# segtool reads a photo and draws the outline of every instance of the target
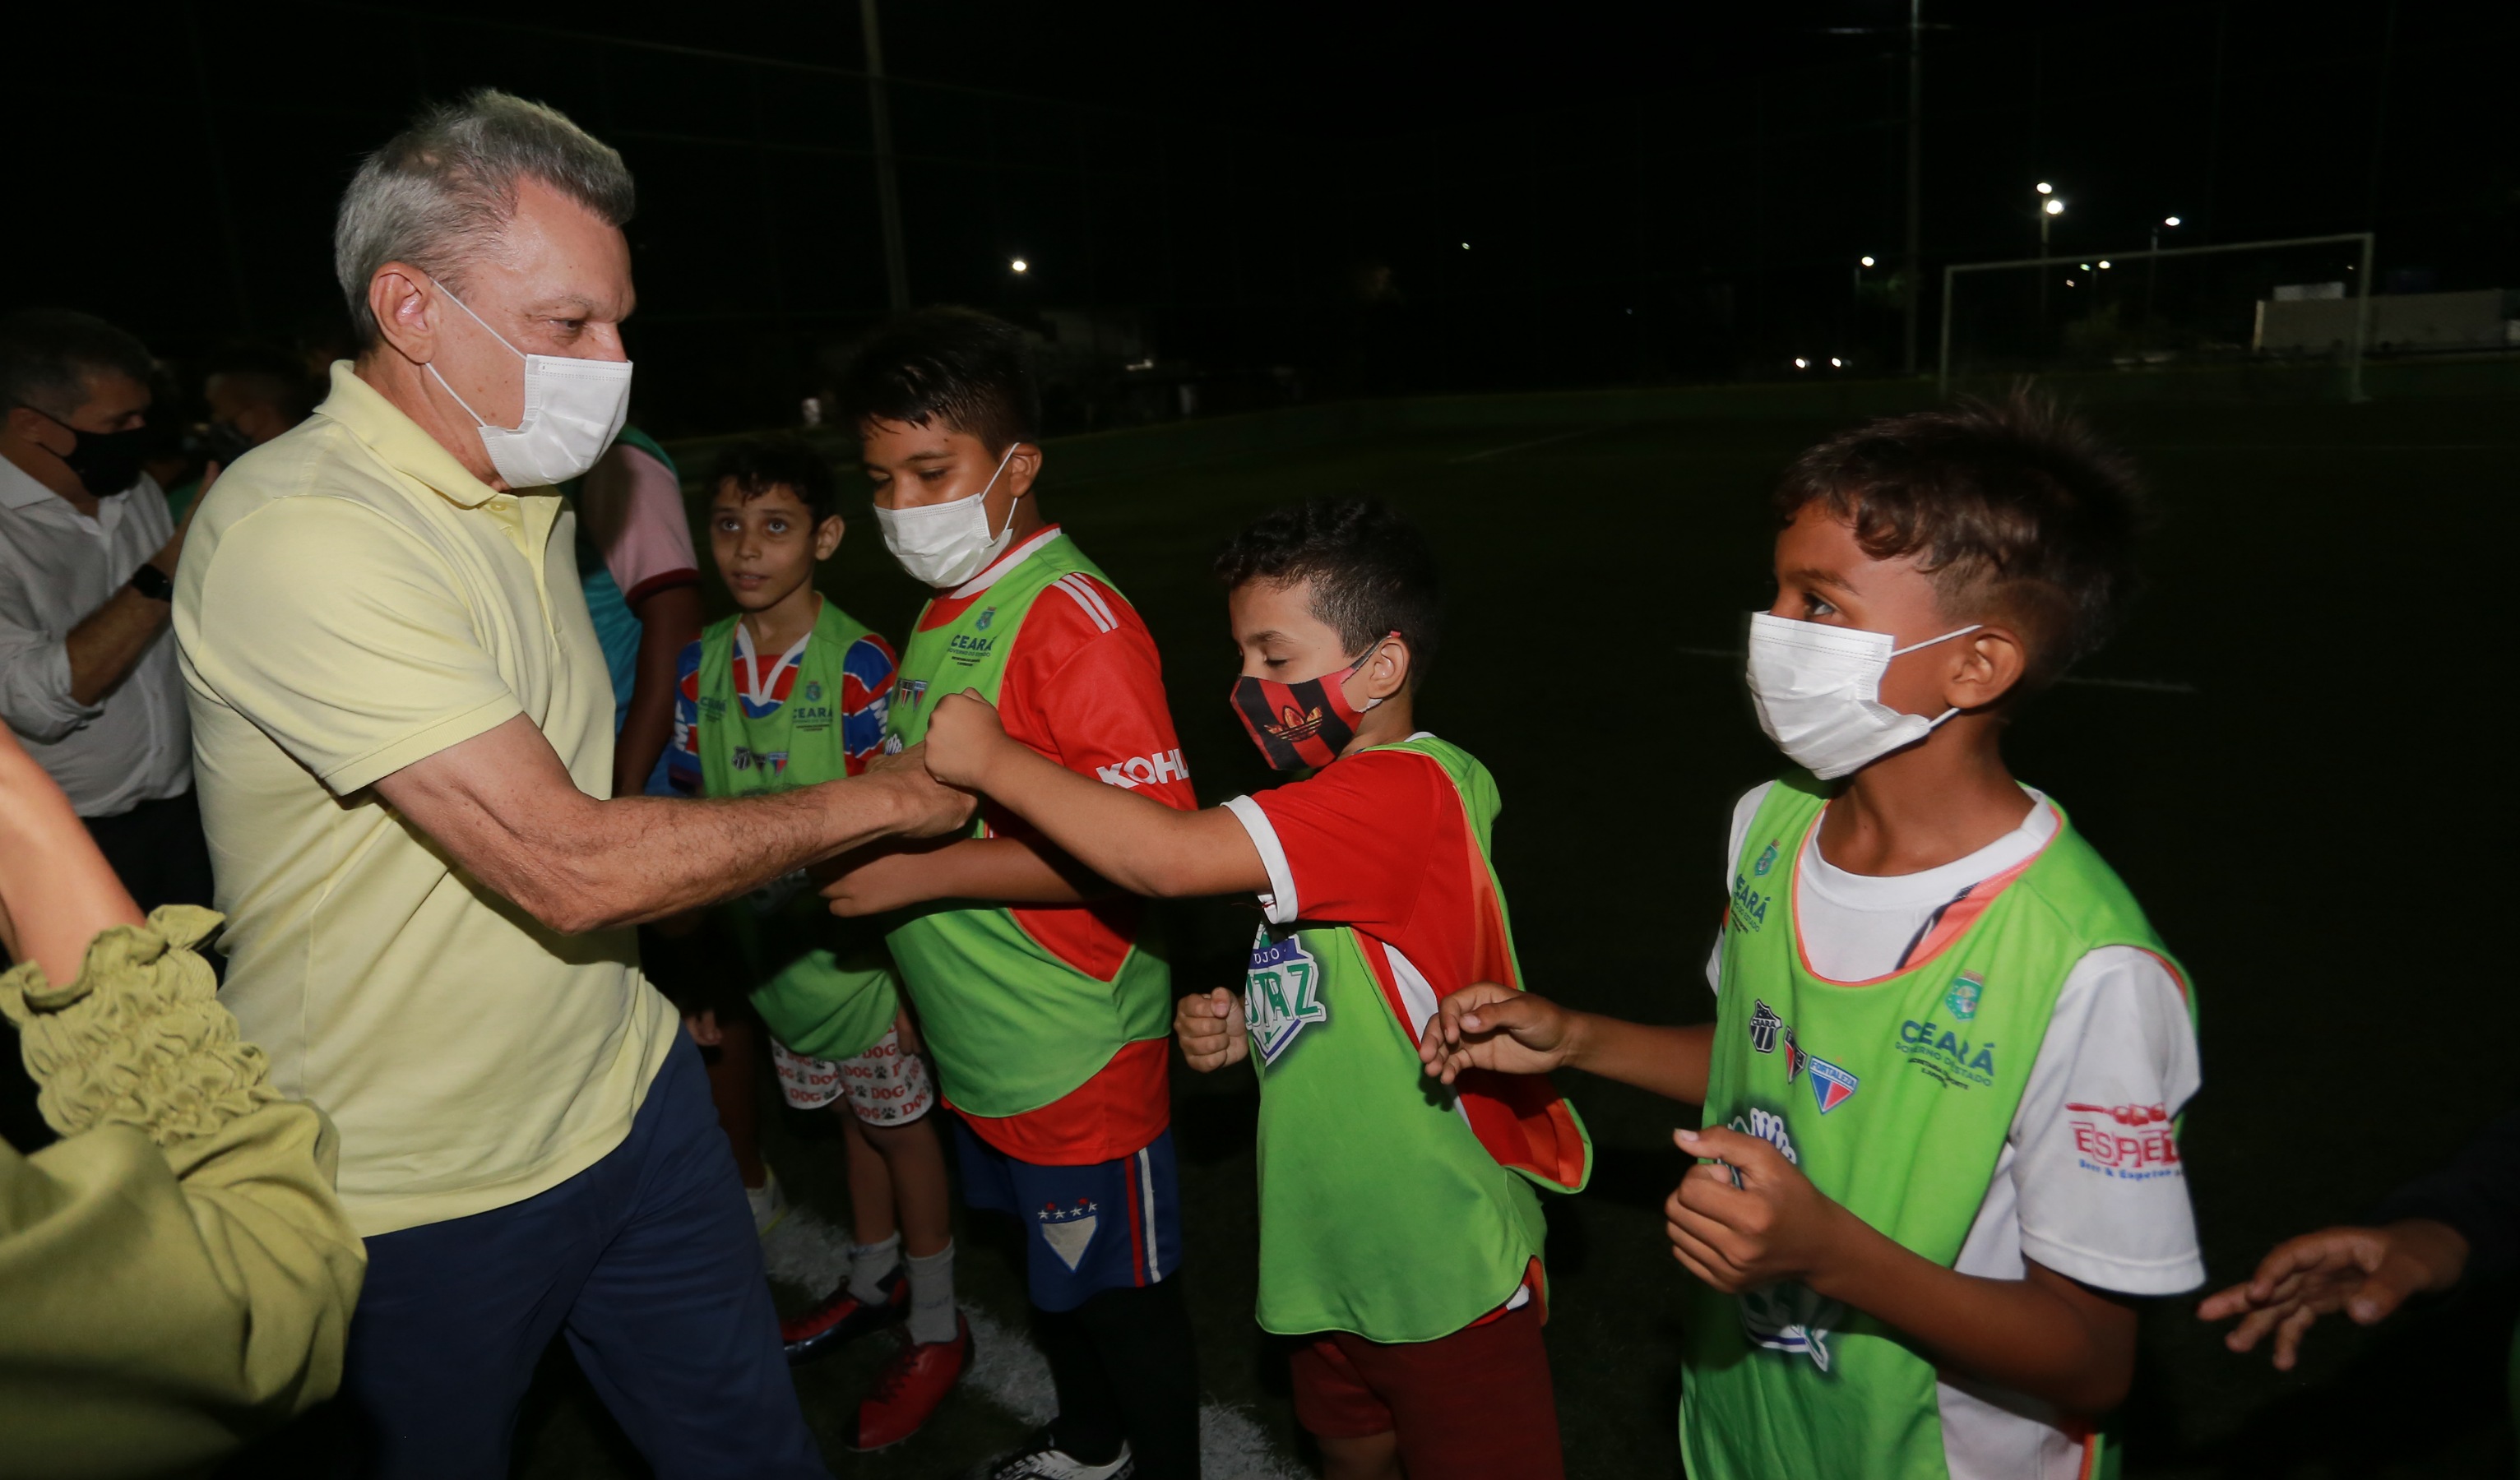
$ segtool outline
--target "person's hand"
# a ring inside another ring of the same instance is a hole
[[[2461,1278],[2470,1249],[2465,1237],[2448,1225],[2431,1220],[2408,1220],[2378,1228],[2337,1227],[2299,1236],[2279,1244],[2263,1259],[2250,1281],[2222,1290],[2199,1305],[2198,1318],[2208,1322],[2243,1317],[2224,1340],[2234,1353],[2248,1353],[2272,1330],[2275,1336],[2272,1364],[2278,1370],[2293,1370],[2302,1340],[2318,1318],[2342,1310],[2358,1324],[2371,1325],[2395,1312],[2412,1293],[2446,1291]]]
[[[1738,1293],[1786,1280],[1812,1281],[1825,1271],[1851,1214],[1821,1191],[1768,1141],[1723,1128],[1675,1132],[1676,1144],[1695,1156],[1719,1158],[1692,1166],[1665,1204],[1666,1230],[1675,1257],[1696,1277],[1723,1293]]]
[[[683,1019],[687,1031],[697,1045],[709,1048],[722,1046],[725,1034],[718,1022],[713,1008],[695,1013],[685,1012]]]
[[[908,822],[894,830],[896,835],[919,837],[937,836],[956,831],[968,823],[978,803],[973,793],[945,785],[930,774],[923,745],[913,745],[895,755],[875,757],[855,785],[872,784],[892,786],[908,804]]]
[[[1174,1029],[1190,1067],[1207,1073],[1244,1059],[1249,1052],[1243,1004],[1233,992],[1220,986],[1207,993],[1188,995],[1177,1001]]]
[[[924,743],[927,770],[940,782],[973,790],[985,790],[985,777],[997,749],[1008,740],[997,710],[971,689],[958,695],[948,695],[938,701],[929,721]]]
[[[1450,1086],[1466,1067],[1517,1074],[1545,1073],[1563,1065],[1572,1052],[1578,1027],[1575,1013],[1546,999],[1492,982],[1480,982],[1444,998],[1422,1033],[1418,1052],[1427,1074]]]
[[[927,854],[922,850],[877,847],[846,854],[812,869],[832,914],[843,918],[859,918],[899,909],[937,897],[925,887]]]

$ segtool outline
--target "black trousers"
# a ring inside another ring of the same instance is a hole
[[[144,913],[165,904],[211,905],[212,875],[196,795],[189,789],[175,797],[145,802],[117,816],[84,820],[93,839]],[[30,1152],[56,1140],[36,1108],[36,1088],[25,1072],[13,1031],[0,1040],[0,1137],[22,1152]],[[9,964],[5,951],[0,951],[0,967]]]

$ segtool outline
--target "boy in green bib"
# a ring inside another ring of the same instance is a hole
[[[1542,1079],[1472,1073],[1448,1093],[1425,1082],[1416,1048],[1442,996],[1480,980],[1519,984],[1508,917],[1488,849],[1500,799],[1488,770],[1462,749],[1415,727],[1414,696],[1439,647],[1441,606],[1434,561],[1421,535],[1378,503],[1328,499],[1264,516],[1218,559],[1243,672],[1231,700],[1274,769],[1319,768],[1310,777],[1202,812],[1174,811],[1073,775],[1010,740],[996,710],[971,695],[942,697],[926,730],[930,772],[1012,810],[1095,871],[1133,892],[1164,896],[1249,892],[1266,912],[1241,996],[1221,989],[1181,1002],[1174,1022],[1191,1065],[1205,1072],[1248,1056],[1261,1079],[1259,1323],[1297,1341],[1292,1360],[1297,1417],[1320,1441],[1332,1480],[1560,1476],[1564,1472],[1545,1347],[1540,1190],[1576,1191],[1590,1176],[1590,1146],[1579,1119]]]
[[[853,1230],[849,1276],[819,1305],[781,1323],[789,1362],[810,1360],[873,1330],[900,1326],[902,1348],[848,1430],[852,1450],[883,1449],[916,1433],[968,1365],[972,1342],[955,1308],[948,1196],[942,1149],[927,1113],[936,1100],[883,944],[871,927],[832,919],[802,870],[724,906],[727,933],[739,944],[788,1103],[802,1110],[830,1106],[843,1117]],[[815,568],[836,551],[844,532],[832,469],[814,449],[790,437],[734,443],[720,454],[707,524],[712,557],[740,611],[708,627],[681,654],[676,732],[667,755],[669,779],[681,789],[712,797],[763,794],[860,774],[880,751],[895,661],[888,644],[815,591]],[[694,1036],[715,1038],[717,1025],[704,1013]]]
[[[1778,486],[1775,605],[1750,617],[1748,684],[1763,728],[1798,768],[1735,806],[1724,875],[1729,903],[1707,979],[1719,998],[1712,1027],[1642,1027],[1482,985],[1450,999],[1419,1047],[1431,1068],[1532,1072],[1567,1063],[1704,1105],[1703,1130],[1676,1135],[1699,1159],[1664,1207],[1675,1258],[1697,1278],[1685,1353],[1680,1448],[1694,1480],[1780,1480],[1808,1476],[2070,1480],[2113,1465],[2098,1421],[2124,1398],[2135,1362],[2136,1298],[2182,1292],[2204,1278],[2177,1138],[2178,1114],[2200,1083],[2187,984],[2128,890],[2054,804],[2006,770],[2000,737],[2022,699],[2098,645],[2131,594],[2138,507],[2131,470],[2073,420],[2028,396],[1875,422],[1805,453]]]
[[[1023,1229],[1027,1290],[1059,1406],[1048,1426],[984,1469],[991,1480],[1192,1480],[1199,1468],[1199,1382],[1190,1313],[1182,1295],[1178,1170],[1169,1121],[1170,967],[1142,909],[1003,809],[983,805],[968,835],[937,845],[856,855],[824,889],[837,915],[895,913],[886,938],[920,1015],[953,1123],[964,1204],[1011,1215]],[[905,571],[932,590],[906,643],[887,724],[887,749],[916,749],[938,698],[972,688],[989,696],[1016,741],[1094,787],[1186,809],[1194,805],[1150,633],[1127,600],[1041,506],[1041,398],[1021,331],[972,310],[934,307],[891,321],[864,344],[841,389],[886,546]]]

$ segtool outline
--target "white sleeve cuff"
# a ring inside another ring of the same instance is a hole
[[[1245,830],[1263,861],[1270,882],[1270,888],[1258,896],[1269,923],[1288,924],[1299,917],[1299,899],[1285,853],[1264,809],[1252,797],[1245,795],[1233,798],[1224,804]]]
[[[2117,1293],[2136,1296],[2168,1296],[2195,1289],[2205,1282],[2207,1274],[2200,1255],[2193,1252],[2156,1261],[2138,1261],[2111,1256],[2062,1243],[2025,1228],[2022,1232],[2023,1257],[2085,1284]]]
[[[104,704],[83,704],[72,695],[72,675],[66,639],[34,642],[0,655],[0,712],[7,713],[9,726],[26,739],[37,743],[57,743],[104,714]]]

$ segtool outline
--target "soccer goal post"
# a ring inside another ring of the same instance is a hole
[[[2362,368],[2371,329],[2375,236],[2364,232],[2195,247],[2162,247],[1946,265],[1941,308],[1938,387],[1947,396],[1958,380],[2059,370],[2130,372],[2231,364],[2333,364],[2339,368],[2347,400],[2363,400]]]

